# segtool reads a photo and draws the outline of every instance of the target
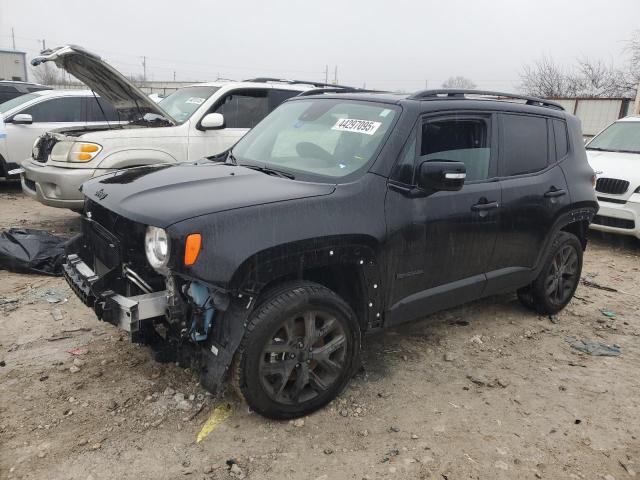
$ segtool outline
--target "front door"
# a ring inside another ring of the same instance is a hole
[[[482,294],[486,279],[485,274],[493,254],[498,226],[501,200],[500,184],[495,180],[497,168],[495,115],[487,114],[462,114],[429,116],[421,120],[403,151],[390,181],[386,204],[386,212],[389,237],[387,248],[387,267],[391,283],[387,300],[388,310],[386,320],[388,324],[398,323],[422,316],[434,311],[477,298]],[[416,168],[423,161],[463,161],[467,171],[466,183],[459,192],[437,192],[425,195],[417,195],[414,179]]]

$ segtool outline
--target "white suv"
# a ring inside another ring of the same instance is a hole
[[[3,117],[5,124],[5,137],[0,139],[0,176],[6,176],[9,171],[19,166],[23,161],[31,156],[32,148],[35,140],[44,133],[52,129],[74,127],[83,127],[89,125],[104,124],[104,117],[96,115],[97,107],[96,102],[100,101],[106,114],[112,116],[116,111],[102,100],[98,100],[90,90],[40,90],[19,96],[0,104],[0,117]]]
[[[600,208],[591,224],[591,228],[604,231],[634,236],[640,239],[640,117],[626,117],[611,124],[591,140],[586,146],[589,163],[597,175],[596,190]]]
[[[32,61],[34,65],[53,60],[58,67],[65,69],[113,104],[122,123],[88,129],[62,129],[43,135],[34,148],[33,157],[23,162],[22,184],[24,192],[46,205],[80,210],[83,206],[83,197],[79,189],[86,180],[113,170],[151,164],[162,164],[196,160],[225,151],[283,101],[302,92],[320,90],[328,85],[310,83],[278,81],[271,79],[258,79],[242,82],[216,82],[183,87],[156,104],[123,76],[97,56],[79,47],[65,46],[48,52]]]

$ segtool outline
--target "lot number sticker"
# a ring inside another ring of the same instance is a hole
[[[369,135],[373,135],[380,126],[382,122],[368,121],[370,120],[349,119],[343,118],[345,119],[339,119],[335,125],[331,128],[335,130],[353,132],[365,134]]]

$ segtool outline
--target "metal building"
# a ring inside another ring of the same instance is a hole
[[[0,80],[27,81],[27,72],[26,53],[24,52],[12,50],[6,50],[0,49]]]

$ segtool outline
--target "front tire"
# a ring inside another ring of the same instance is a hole
[[[355,315],[347,303],[332,291],[321,285],[310,282],[291,282],[260,303],[250,317],[243,340],[236,354],[232,371],[232,382],[250,407],[255,411],[269,418],[286,419],[302,416],[321,408],[337,396],[345,387],[357,367],[360,350],[360,329]]]
[[[518,296],[523,305],[545,315],[555,314],[564,308],[571,300],[577,288],[581,275],[583,260],[583,253],[582,246],[578,238],[572,234],[561,230],[555,238],[542,270],[534,282],[518,291]]]

